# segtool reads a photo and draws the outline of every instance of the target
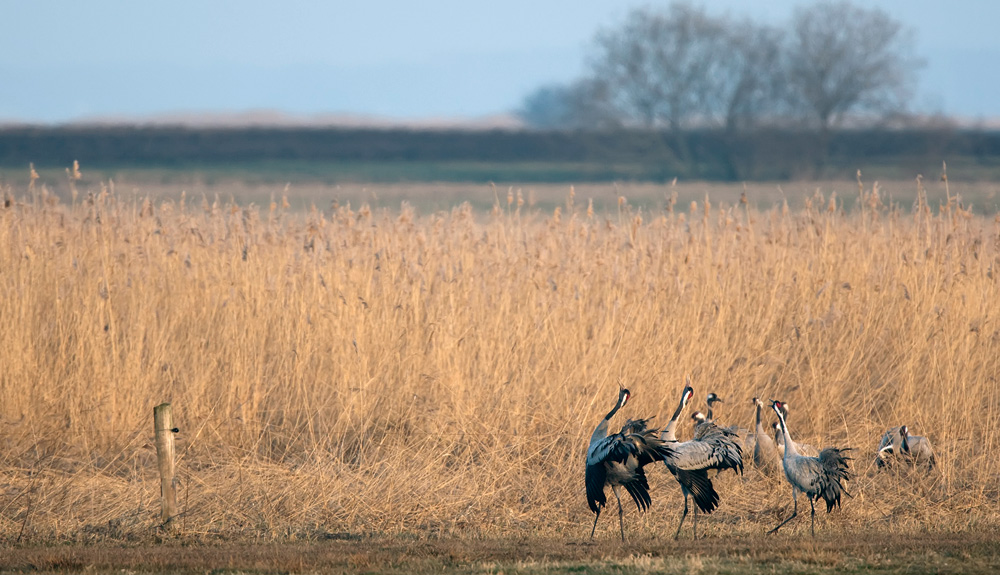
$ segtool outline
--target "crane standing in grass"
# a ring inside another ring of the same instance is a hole
[[[774,441],[765,431],[762,423],[761,412],[764,407],[762,401],[755,396],[752,400],[755,406],[755,431],[753,435],[753,460],[755,467],[765,473],[773,475],[777,471],[779,461],[778,452]]]
[[[599,423],[592,434],[586,458],[585,482],[588,505],[595,515],[591,536],[593,538],[601,511],[606,505],[605,487],[610,485],[618,501],[621,537],[624,543],[623,510],[619,492],[619,487],[624,487],[635,502],[639,511],[645,511],[651,503],[648,483],[642,467],[656,461],[661,461],[673,454],[670,445],[658,437],[655,429],[646,429],[646,419],[628,420],[619,433],[608,435],[608,423],[615,413],[624,406],[630,397],[630,391],[620,386],[619,398],[614,407]]]
[[[797,497],[799,492],[804,493],[809,500],[811,508],[811,532],[814,537],[815,511],[814,502],[821,497],[826,501],[828,514],[835,506],[840,506],[841,494],[850,495],[843,486],[842,482],[850,479],[848,464],[849,458],[844,455],[850,448],[825,448],[815,457],[801,455],[797,452],[796,445],[791,438],[785,420],[784,412],[780,401],[772,401],[772,408],[778,416],[786,447],[783,459],[783,466],[786,478],[793,488],[793,514],[767,533],[772,534],[797,516]]]
[[[669,437],[670,452],[664,459],[666,466],[680,484],[684,497],[684,510],[674,539],[678,538],[685,518],[689,511],[688,501],[689,497],[693,498],[697,507],[694,512],[694,536],[697,537],[697,513],[698,509],[707,514],[712,512],[718,505],[719,497],[709,477],[709,471],[713,474],[726,469],[733,469],[742,474],[742,453],[739,444],[733,440],[735,434],[727,430],[720,428],[710,421],[696,424],[694,439],[684,442],[676,442],[673,426],[669,424],[661,435],[661,439]],[[682,393],[681,400],[670,423],[675,423],[692,394],[691,386],[686,386]]]

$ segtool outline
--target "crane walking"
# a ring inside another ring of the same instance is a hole
[[[778,416],[786,447],[783,458],[783,466],[786,478],[793,488],[793,514],[767,533],[771,535],[797,516],[797,497],[799,492],[804,493],[809,500],[811,508],[811,533],[814,537],[815,511],[814,502],[821,497],[826,501],[828,514],[836,506],[840,505],[842,493],[850,496],[841,482],[851,479],[847,461],[851,460],[844,454],[851,449],[830,447],[824,449],[815,457],[799,455],[796,444],[791,439],[785,420],[783,406],[780,401],[772,400],[772,408]]]
[[[610,485],[618,502],[621,537],[624,543],[623,510],[619,492],[619,487],[624,487],[635,502],[639,511],[645,511],[651,503],[647,479],[643,470],[644,466],[655,461],[661,461],[672,455],[672,449],[669,444],[658,437],[655,429],[647,429],[647,419],[627,420],[619,433],[608,435],[608,423],[617,411],[625,406],[631,395],[629,390],[620,386],[619,397],[614,407],[597,425],[592,435],[586,457],[585,481],[588,506],[596,514],[591,536],[593,538],[601,511],[606,505],[605,487]]]

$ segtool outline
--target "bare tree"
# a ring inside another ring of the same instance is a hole
[[[716,82],[720,99],[717,114],[728,132],[757,128],[762,123],[774,123],[787,113],[787,99],[784,67],[783,38],[780,29],[760,25],[748,20],[726,23],[726,46],[725,55],[720,67],[721,72]]]
[[[780,30],[759,25],[749,20],[739,21],[709,15],[703,10],[684,3],[674,3],[665,10],[639,9],[632,12],[622,26],[602,32],[597,38],[597,56],[591,66],[591,77],[607,86],[606,95],[625,123],[645,127],[667,126],[673,129],[695,126],[723,125],[730,130],[753,127],[764,118],[779,116],[784,98],[780,93],[782,73],[782,39]]]
[[[588,76],[572,85],[543,88],[528,98],[520,114],[531,124],[544,127],[591,127],[626,126],[646,128],[667,127],[678,134],[676,142],[683,157],[687,143],[679,132],[685,128],[722,126],[733,137],[765,125],[784,125],[804,119],[822,130],[817,150],[825,149],[828,130],[850,116],[873,115],[882,117],[905,108],[920,61],[910,54],[910,34],[884,12],[855,6],[846,0],[827,0],[796,11],[790,25],[772,28],[754,22],[710,15],[703,9],[677,2],[664,9],[644,8],[632,11],[622,24],[598,33]]]
[[[882,10],[859,7],[845,0],[820,2],[794,11],[787,50],[788,58],[787,79],[793,101],[824,133],[853,113],[883,116],[905,109],[915,78],[914,70],[923,64],[911,54],[912,34]]]
[[[604,31],[597,36],[597,55],[591,66],[592,77],[608,86],[611,103],[628,123],[644,127],[668,126],[677,129],[710,116],[719,96],[713,85],[724,57],[726,35],[722,22],[689,5],[674,3],[665,12],[644,8],[633,11],[621,27]]]

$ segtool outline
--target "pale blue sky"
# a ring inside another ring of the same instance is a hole
[[[581,74],[596,31],[621,21],[630,8],[659,3],[624,0],[505,0],[493,3],[462,0],[368,0],[347,2],[174,0],[158,3],[102,0],[0,0],[0,19],[5,23],[0,39],[0,121],[62,122],[91,117],[137,117],[180,112],[234,112],[265,109],[297,115],[348,114],[404,119],[478,117],[504,113],[516,108],[527,93],[541,84],[571,80]],[[1000,118],[1000,1],[946,2],[939,0],[878,0],[858,3],[879,6],[916,31],[916,53],[928,62],[914,104],[922,110],[972,118]],[[720,0],[699,3],[712,11],[778,24],[805,0]]]

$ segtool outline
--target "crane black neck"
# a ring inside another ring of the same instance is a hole
[[[619,409],[624,406],[627,401],[629,394],[627,391],[623,390],[620,393],[618,401],[612,410],[605,416],[605,420],[610,420]]]
[[[693,393],[688,386],[682,393],[682,397],[672,417],[672,420],[677,420],[685,407],[690,393]]]

